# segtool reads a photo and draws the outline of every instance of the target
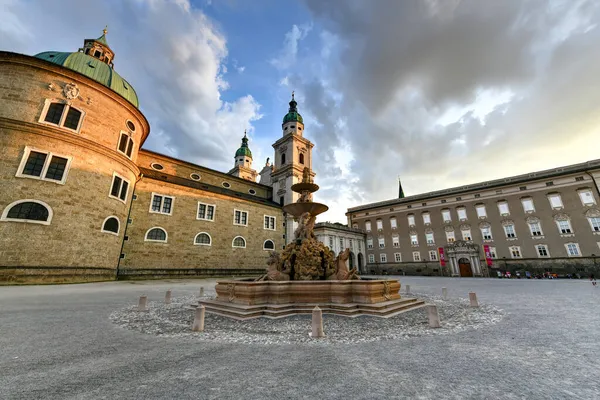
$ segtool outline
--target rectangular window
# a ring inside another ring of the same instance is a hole
[[[391,218],[390,220],[390,224],[392,229],[396,229],[397,227],[397,222],[396,218]]]
[[[534,212],[535,210],[534,204],[532,199],[530,198],[521,199],[523,209],[526,213],[529,212]]]
[[[349,246],[352,250],[354,248],[353,243],[353,239],[349,239]]]
[[[234,210],[234,225],[236,225],[247,226],[248,222],[248,212],[239,210]]]
[[[430,224],[431,222],[430,215],[429,213],[426,213],[422,214],[422,216],[424,224]]]
[[[414,215],[408,215],[407,217],[409,226],[414,226],[415,224],[415,219]]]
[[[485,205],[477,205],[476,208],[476,210],[478,218],[486,218],[487,216],[486,208]]]
[[[541,228],[541,226],[539,222],[531,222],[527,225],[529,225],[530,231],[532,236],[542,236],[543,234]]]
[[[344,239],[342,238],[339,239],[340,246],[340,250],[341,252],[344,248],[345,249],[344,243]]]
[[[507,202],[500,202],[496,205],[498,205],[499,213],[502,215],[508,215],[510,214],[508,204]]]
[[[416,261],[421,261],[421,259],[420,252],[413,252],[413,260]]]
[[[383,228],[383,225],[382,220],[378,219],[379,220],[376,220],[377,229],[380,230],[384,229]]]
[[[548,245],[537,245],[536,248],[537,253],[539,257],[549,257]]]
[[[451,243],[455,241],[455,235],[454,231],[446,231],[446,236],[448,244],[449,243]]]
[[[368,257],[369,264],[370,263],[374,263],[375,261],[374,255],[373,254],[369,254]]]
[[[492,259],[496,259],[497,257],[496,248],[494,247],[489,247],[490,256]]]
[[[571,225],[569,220],[560,220],[558,221],[557,222],[558,228],[561,234],[571,234],[572,232],[572,230]]]
[[[565,246],[567,250],[568,256],[572,257],[573,256],[579,256],[581,255],[579,247],[580,246],[576,243],[566,243]]]
[[[600,217],[590,217],[589,220],[592,230],[596,232],[600,232]]]
[[[215,207],[217,206],[198,202],[198,206],[197,219],[200,220],[204,220],[213,221],[214,219],[215,211]]]
[[[125,202],[127,197],[129,182],[122,177],[114,173],[111,188],[108,196]]]
[[[63,112],[67,104],[61,103],[51,103],[48,108],[44,121],[52,124],[59,125],[62,118]]]
[[[504,227],[505,234],[507,238],[515,238],[516,236],[514,225],[510,224],[506,225]]]
[[[451,215],[450,210],[442,210],[442,217],[444,222],[450,222],[451,220]]]
[[[509,247],[510,255],[511,253],[511,258],[521,258],[521,251],[519,246],[511,246],[513,247]]]
[[[562,200],[560,195],[558,194],[551,194],[553,195],[548,195],[548,199],[552,208],[562,208],[563,206]]]
[[[380,262],[385,263],[387,262],[387,258],[386,254],[382,253],[380,255]]]
[[[334,245],[334,240],[333,236],[329,236],[329,248],[332,249],[333,249]],[[367,241],[371,240],[371,243],[369,248],[372,248],[372,239],[370,239]]]
[[[393,235],[392,237],[393,247],[398,247],[400,246],[399,239],[399,235]]]
[[[484,240],[492,240],[492,238],[491,227],[482,227],[481,230],[482,236]]]
[[[457,211],[458,216],[459,220],[465,220],[467,219],[467,215],[466,210],[465,208],[458,208]]]
[[[26,145],[24,151],[24,155],[18,168],[16,176],[50,181],[57,183],[64,184],[66,180],[68,170],[71,162],[71,158],[61,156],[48,152],[33,149]]]
[[[431,261],[437,261],[438,259],[438,257],[437,250],[430,250],[429,253],[429,257]]]
[[[578,193],[582,203],[584,206],[596,204],[595,197],[594,199],[593,192],[590,190],[582,190],[578,192]]]
[[[269,216],[265,215],[264,218],[264,229],[269,230],[276,230],[276,217],[272,216]]]
[[[414,245],[418,245],[418,238],[417,234],[411,234],[410,236],[411,240],[411,244]]]
[[[427,245],[428,244],[433,244],[435,243],[434,238],[434,234],[431,232],[425,234],[426,238]]]
[[[371,230],[371,223],[370,221],[366,221],[365,226],[365,228],[366,232],[370,232]]]
[[[385,248],[385,239],[383,238],[379,238],[378,240],[379,248]]]
[[[78,110],[73,108],[69,108],[64,123],[64,127],[74,130],[78,130],[77,129],[82,113]]]
[[[65,103],[51,102],[48,98],[41,116],[39,122],[50,124],[69,129],[78,132],[83,118],[84,113],[68,104]]]
[[[367,241],[367,247],[368,249],[372,249],[373,247],[373,240],[372,238],[368,238]],[[333,247],[333,240],[331,240],[331,247]]]
[[[152,193],[152,197],[151,206],[149,212],[170,215],[172,214],[172,206],[174,197],[168,196],[164,196],[166,195]]]
[[[133,139],[126,133],[121,131],[120,138],[117,150],[125,155],[129,158],[131,158],[132,153],[133,149]]]
[[[401,254],[402,253],[394,253],[394,256],[395,262],[400,262],[402,261]]]
[[[464,241],[471,241],[472,239],[471,232],[470,228],[469,230],[462,230],[462,236]]]

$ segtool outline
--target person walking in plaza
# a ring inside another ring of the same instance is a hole
[[[596,279],[594,274],[592,273],[590,276],[590,280],[592,283],[592,284],[594,287],[598,285],[597,284]]]

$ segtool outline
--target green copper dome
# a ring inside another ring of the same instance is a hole
[[[289,104],[290,105],[289,112],[284,116],[283,120],[283,124],[285,124],[289,122],[298,122],[303,123],[303,119],[302,117],[298,112],[297,107],[297,103],[294,98],[294,93],[292,93],[292,99]]]
[[[111,89],[126,99],[135,106],[139,108],[139,103],[137,95],[133,87],[114,70],[112,66],[112,59],[114,55],[108,46],[106,39],[106,29],[103,35],[96,39],[85,39],[84,48],[77,52],[65,52],[49,51],[36,54],[35,57],[64,67],[70,69],[86,76],[98,82]],[[84,53],[96,54],[96,49],[102,50],[102,59]]]
[[[250,158],[252,158],[252,154],[248,146],[248,139],[245,132],[244,138],[243,136],[241,147],[236,151],[235,156],[236,157],[242,156],[242,157],[246,156]]]

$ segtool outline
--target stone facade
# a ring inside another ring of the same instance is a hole
[[[597,269],[596,257],[600,252],[600,216],[598,182],[600,175],[600,159],[584,163],[538,172],[350,208],[346,214],[350,225],[365,230],[367,237],[367,260],[369,269],[380,272],[431,275],[466,276],[495,276],[496,271],[529,271],[533,273],[551,272],[561,274],[588,274]],[[488,269],[482,246],[489,246],[492,263]],[[457,241],[465,241],[470,251],[455,252]],[[446,266],[440,266],[439,248],[443,249]]]
[[[315,224],[314,232],[318,240],[330,248],[336,255],[348,248],[350,249],[350,256],[348,260],[349,268],[351,269],[356,266],[358,269],[359,273],[367,273],[365,251],[366,247],[365,236],[365,232],[359,229],[351,228],[346,225],[335,223],[324,222]]]

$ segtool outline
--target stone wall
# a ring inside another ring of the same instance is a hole
[[[124,249],[124,258],[120,261],[119,278],[181,276],[248,274],[264,272],[269,251],[263,249],[263,243],[268,239],[273,240],[276,250],[281,250],[284,243],[283,213],[279,206],[272,203],[268,204],[237,198],[233,192],[231,196],[181,186],[144,177],[138,183],[136,187],[137,198],[133,203]],[[174,197],[172,215],[159,214],[149,212],[152,192]],[[196,220],[198,201],[216,205],[214,221]],[[167,243],[145,241],[146,233],[152,227],[161,227],[168,233]],[[248,226],[233,225],[234,209],[248,211]],[[211,235],[212,244],[208,246],[194,244],[195,236],[202,231]],[[264,230],[264,215],[276,216],[276,230]],[[246,248],[232,248],[232,240],[239,235],[246,239]]]

